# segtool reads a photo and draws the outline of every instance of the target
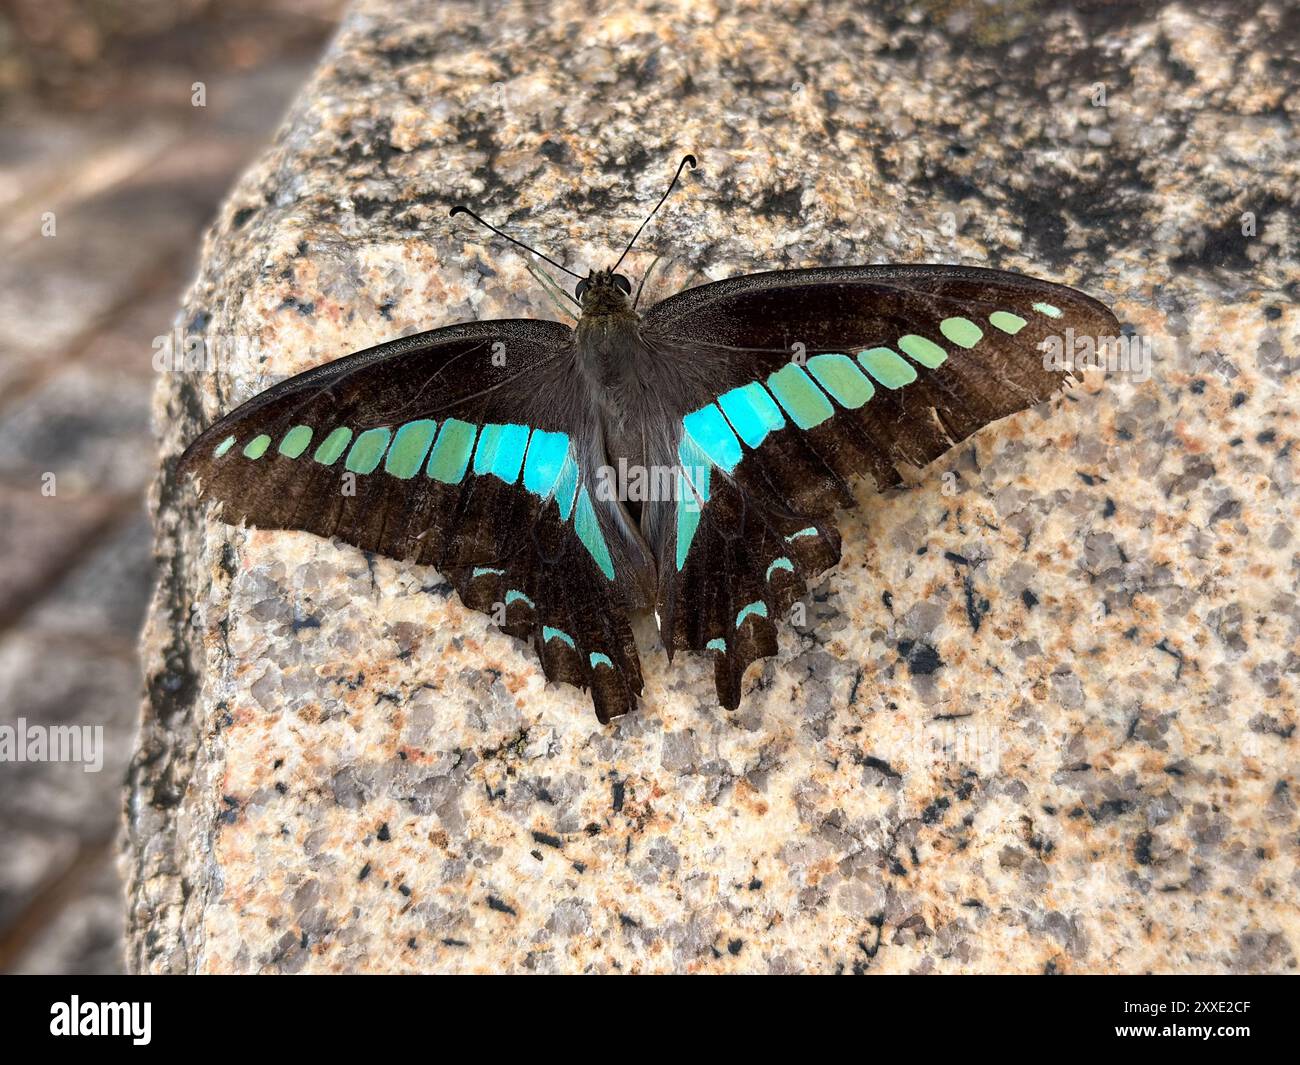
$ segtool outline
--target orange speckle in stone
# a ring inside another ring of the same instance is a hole
[[[1196,430],[1189,427],[1186,422],[1180,421],[1175,424],[1175,434],[1183,446],[1184,450],[1190,453],[1201,453],[1205,451],[1207,446],[1207,440],[1211,438],[1201,430]]]
[[[734,794],[737,801],[748,810],[760,816],[765,815],[770,808],[757,790],[744,778],[739,778],[734,787]]]
[[[824,878],[829,875],[837,869],[837,863],[829,858],[825,858],[815,863],[809,867],[807,879],[809,886],[816,886]]]
[[[429,762],[430,758],[423,749],[402,745],[397,748],[398,755],[404,757],[405,760],[415,764],[424,764]]]

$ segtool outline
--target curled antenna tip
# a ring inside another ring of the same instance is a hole
[[[616,272],[622,262],[635,244],[641,233],[649,222],[663,205],[676,186],[685,167],[689,164],[693,170],[696,166],[696,160],[693,154],[687,154],[681,161],[667,189],[645,220],[641,224],[625,248],[612,270]]]
[[[463,205],[456,205],[451,208],[449,212],[449,216],[453,217],[461,213],[469,213],[468,208]]]

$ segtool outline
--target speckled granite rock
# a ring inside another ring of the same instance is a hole
[[[1246,3],[1225,23],[1209,4],[1139,4],[1079,15],[1057,5],[889,4],[870,17],[848,4],[811,5],[795,23],[757,9],[494,5],[367,0],[356,5],[272,149],[229,197],[182,315],[188,329],[255,343],[224,354],[216,374],[166,374],[155,395],[164,462],[155,497],[164,576],[145,637],[149,697],[132,781],[128,851],[132,965],[146,971],[1293,971],[1299,942],[1296,797],[1297,579],[1298,142],[1294,10]],[[169,471],[184,442],[209,420],[279,377],[398,334],[476,317],[553,314],[516,255],[447,222],[445,205],[464,199],[571,262],[603,264],[632,230],[684,149],[702,166],[646,238],[635,272],[659,252],[673,260],[656,291],[754,268],[869,261],[963,261],[1025,270],[1077,284],[1105,299],[1156,349],[1150,375],[1094,374],[1069,396],[1000,424],[935,464],[910,488],[874,497],[842,522],[846,551],[732,716],[714,708],[709,664],[686,657],[670,669],[649,628],[641,631],[648,695],[642,713],[601,729],[581,693],[546,685],[530,651],[459,605],[441,576],[299,534],[242,533],[211,521]]]

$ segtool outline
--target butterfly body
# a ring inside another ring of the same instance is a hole
[[[853,505],[852,480],[869,475],[881,489],[899,482],[899,467],[922,467],[981,426],[1052,396],[1070,375],[1044,366],[1039,344],[1067,326],[1078,335],[1116,335],[1119,325],[1103,304],[1067,287],[1000,271],[944,266],[863,266],[757,273],[686,290],[638,313],[627,279],[607,269],[578,283],[576,326],[531,319],[466,323],[392,341],[284,381],[219,420],[187,449],[180,466],[222,503],[224,520],[336,536],[371,551],[438,567],[469,607],[489,613],[507,633],[534,643],[547,678],[589,689],[602,722],[633,709],[643,688],[629,616],[653,609],[667,653],[686,650],[712,657],[719,703],[737,707],[747,666],[777,652],[776,623],[815,578],[840,559],[835,510]]]

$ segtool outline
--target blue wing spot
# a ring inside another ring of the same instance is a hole
[[[774,560],[767,569],[766,574],[766,579],[770,581],[775,571],[782,570],[793,572],[793,565],[790,559],[783,556]]]
[[[574,639],[567,633],[562,630],[548,626],[543,626],[543,637],[544,643],[553,639],[557,639],[566,644],[572,649],[576,649],[576,645]]]
[[[579,472],[577,462],[574,456],[570,453],[564,464],[560,473],[555,491],[555,495],[559,508],[561,520],[567,522],[573,509],[578,490]]]
[[[610,658],[602,652],[592,652],[589,657],[590,664],[593,669],[600,664],[613,669],[613,664]]]
[[[514,484],[519,477],[530,432],[529,426],[513,424],[490,424],[483,427],[474,456],[474,472],[479,475],[492,474],[508,484]]]
[[[714,650],[725,653],[726,649],[725,641],[721,638],[715,638],[708,641],[706,645],[706,650]]]
[[[689,436],[683,436],[678,451],[683,484],[679,481],[677,505],[676,563],[678,571],[682,569],[700,521],[703,505],[709,500],[711,468],[706,456]]]
[[[564,433],[539,430],[533,432],[528,448],[523,470],[523,484],[527,490],[544,499],[549,497],[559,481],[569,454],[570,437]]]
[[[730,473],[741,460],[742,452],[740,444],[720,409],[714,404],[710,404],[683,417],[683,425],[686,432],[710,460],[714,464]]]
[[[807,527],[785,537],[786,542],[792,542],[799,538],[818,535],[818,530],[814,527]]]
[[[736,627],[738,630],[746,618],[752,615],[766,618],[768,614],[767,604],[764,601],[760,600],[751,603],[742,608],[737,616],[736,623]]]
[[[718,403],[734,430],[749,448],[757,448],[770,432],[784,428],[786,421],[778,406],[761,383],[754,382],[731,390],[719,397]]]
[[[507,591],[505,599],[505,605],[508,606],[517,601],[521,601],[527,604],[531,608],[535,608],[535,604],[531,598],[519,590],[511,589]]]
[[[504,575],[504,570],[492,567],[475,567],[472,572],[471,579],[476,579],[481,576],[488,575]]]

